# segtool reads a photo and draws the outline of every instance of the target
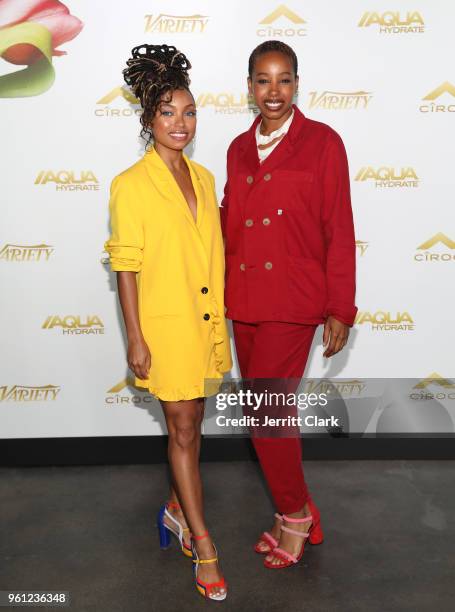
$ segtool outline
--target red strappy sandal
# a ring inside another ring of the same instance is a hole
[[[312,524],[308,532],[301,532],[287,527],[281,524],[281,530],[303,538],[302,545],[299,554],[295,556],[279,547],[275,547],[272,551],[272,554],[276,557],[280,559],[281,563],[275,564],[265,558],[264,562],[264,566],[269,569],[280,569],[288,567],[299,562],[303,555],[305,543],[306,539],[310,537],[310,533],[313,526]],[[302,518],[294,518],[283,515],[283,520],[292,523],[300,523],[311,522],[314,520],[312,514]]]

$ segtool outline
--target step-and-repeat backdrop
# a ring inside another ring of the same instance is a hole
[[[279,39],[291,45],[298,55],[300,78],[299,107],[308,117],[328,123],[342,135],[349,157],[358,254],[358,315],[348,348],[330,360],[323,359],[320,329],[311,356],[307,375],[353,379],[361,377],[414,377],[422,396],[455,398],[453,380],[453,276],[455,253],[454,188],[455,96],[454,44],[455,6],[443,0],[420,1],[304,0],[244,2],[137,0],[126,3],[85,0],[76,1],[0,0],[1,193],[2,217],[0,232],[1,308],[0,438],[162,434],[161,408],[151,396],[131,386],[114,274],[110,272],[102,245],[108,236],[108,195],[111,178],[142,156],[144,144],[139,138],[139,106],[123,83],[122,70],[133,46],[143,43],[168,43],[182,50],[192,62],[192,89],[198,105],[198,130],[191,156],[214,172],[220,199],[225,181],[225,154],[230,141],[252,123],[255,114],[248,106],[246,81],[248,56],[255,46],[268,39]]]

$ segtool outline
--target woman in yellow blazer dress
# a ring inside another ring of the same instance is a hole
[[[111,269],[118,273],[118,288],[128,339],[128,362],[135,375],[135,384],[148,390],[160,400],[165,415],[169,437],[168,451],[173,481],[169,501],[161,507],[157,519],[161,548],[168,548],[171,532],[178,537],[183,554],[193,557],[197,590],[207,598],[220,600],[226,597],[226,584],[218,566],[216,550],[205,525],[199,467],[200,432],[204,409],[204,397],[217,392],[223,374],[232,368],[229,338],[224,313],[224,250],[213,175],[201,165],[189,159],[182,151],[194,137],[196,125],[196,107],[189,86],[188,70],[191,66],[187,58],[173,47],[162,45],[143,45],[134,49],[124,72],[125,80],[142,104],[142,133],[151,145],[141,160],[114,178],[111,187],[110,211],[111,235],[105,246],[110,256]]]

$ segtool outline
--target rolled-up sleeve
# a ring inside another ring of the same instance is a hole
[[[109,206],[111,230],[110,238],[105,242],[104,247],[109,254],[112,271],[130,271],[137,272],[141,270],[143,258],[144,238],[143,224],[137,197],[129,182],[123,176],[116,176],[111,185]]]

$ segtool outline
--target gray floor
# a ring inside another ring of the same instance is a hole
[[[67,590],[72,594],[71,610],[104,612],[187,611],[220,608],[226,611],[289,612],[304,610],[312,612],[429,611],[447,612],[455,609],[455,506],[454,463],[447,461],[306,461],[306,476],[313,496],[321,510],[326,540],[321,546],[306,548],[303,564],[281,571],[266,570],[251,547],[258,533],[270,524],[272,508],[254,462],[203,463],[208,519],[229,585],[229,597],[224,603],[205,602],[192,585],[191,562],[182,556],[174,545],[166,551],[159,550],[154,522],[155,512],[167,493],[167,471],[165,465],[71,467],[0,469],[0,510],[0,589]]]

